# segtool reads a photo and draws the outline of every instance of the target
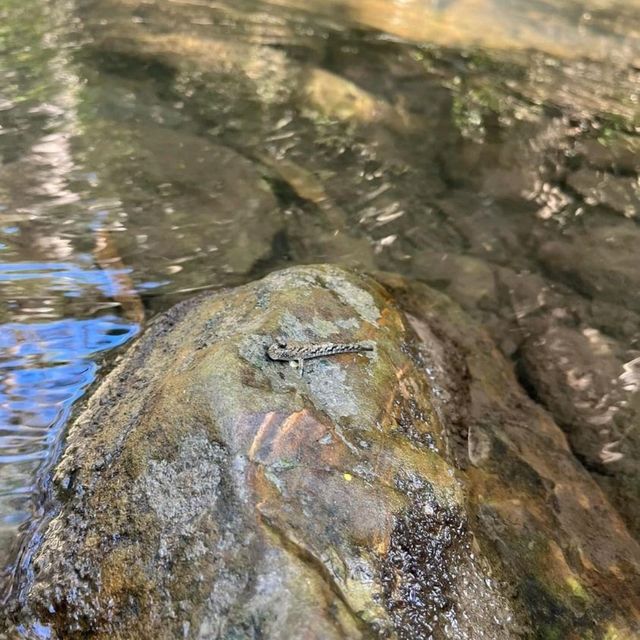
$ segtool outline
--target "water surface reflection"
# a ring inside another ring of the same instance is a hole
[[[108,351],[126,342],[137,332],[137,325],[123,321],[114,316],[104,316],[95,319],[83,320],[68,319],[50,322],[32,323],[8,323],[0,326],[0,551],[0,561],[4,565],[12,548],[17,530],[33,518],[34,497],[37,501],[38,483],[59,449],[61,432],[67,421],[73,404],[95,379],[98,368],[97,359],[100,353]]]

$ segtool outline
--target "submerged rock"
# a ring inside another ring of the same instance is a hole
[[[261,167],[229,147],[214,143],[205,137],[152,124],[128,123],[109,118],[92,121],[92,135],[99,140],[100,157],[91,158],[101,182],[101,194],[109,201],[115,197],[123,217],[111,213],[100,218],[102,225],[113,231],[111,242],[130,267],[140,287],[169,285],[173,291],[208,286],[224,277],[228,280],[245,278],[259,262],[269,258],[276,237],[282,232],[284,220],[276,198],[262,175]],[[119,233],[124,218],[128,233]]]
[[[637,177],[622,177],[613,175],[609,173],[586,168],[582,168],[568,176],[567,183],[584,198],[585,202],[590,205],[603,204],[613,210],[629,218],[637,216],[640,209],[640,193]]]
[[[539,258],[543,265],[553,277],[557,277],[587,296],[620,305],[636,312],[640,311],[640,300],[636,294],[640,287],[640,273],[638,255],[638,248],[640,241],[640,232],[634,223],[628,222],[623,224],[595,228],[588,231],[574,232],[568,235],[567,241],[547,241],[540,246]]]
[[[520,390],[510,369],[488,338],[447,298],[426,287],[383,274],[373,278],[335,267],[300,267],[278,272],[250,285],[185,301],[158,318],[93,396],[70,430],[67,447],[54,475],[60,502],[33,549],[32,572],[20,583],[13,619],[27,629],[46,624],[53,637],[218,638],[486,638],[541,637],[632,636],[640,610],[640,549],[601,492],[573,456],[559,427]],[[269,361],[264,351],[278,333],[294,341],[374,341],[375,351],[308,361],[302,376],[286,363]]]
[[[631,532],[638,538],[640,531],[637,515],[640,508],[640,431],[638,427],[638,408],[637,361],[624,362],[616,356],[616,343],[593,328],[576,329],[556,324],[524,341],[519,352],[519,371],[524,383],[534,398],[549,410],[567,435],[572,450],[602,488],[624,518]]]

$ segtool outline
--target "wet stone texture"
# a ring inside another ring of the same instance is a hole
[[[70,430],[67,447],[54,473],[55,501],[41,537],[33,543],[31,569],[16,586],[11,619],[27,636],[45,628],[59,638],[458,638],[629,638],[640,632],[640,549],[599,488],[570,451],[562,430],[520,389],[511,370],[488,337],[449,299],[427,287],[387,275],[366,276],[334,266],[291,268],[244,287],[190,299],[157,318],[90,399]],[[268,361],[264,351],[276,334],[297,341],[374,341],[375,351],[308,361],[303,376],[287,363]]]

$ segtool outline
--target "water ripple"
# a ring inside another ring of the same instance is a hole
[[[39,323],[7,323],[0,326],[0,538],[3,542],[0,564],[4,564],[21,525],[28,523],[36,506],[34,502],[39,496],[37,487],[59,450],[63,429],[69,417],[73,404],[95,379],[99,366],[99,355],[123,344],[136,334],[138,326],[111,315],[90,319],[68,319]]]

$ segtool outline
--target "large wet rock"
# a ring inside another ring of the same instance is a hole
[[[423,638],[602,637],[631,637],[639,631],[640,549],[595,483],[574,458],[558,426],[520,390],[511,371],[488,338],[450,300],[428,288],[390,276],[369,277],[334,267],[306,267],[277,272],[254,284],[185,301],[157,319],[97,391],[70,430],[67,447],[54,475],[59,503],[33,549],[32,572],[23,578],[12,618],[30,629],[46,624],[57,637],[214,638]],[[309,361],[302,377],[293,367],[266,359],[265,349],[278,333],[299,341],[373,340],[375,351]]]

